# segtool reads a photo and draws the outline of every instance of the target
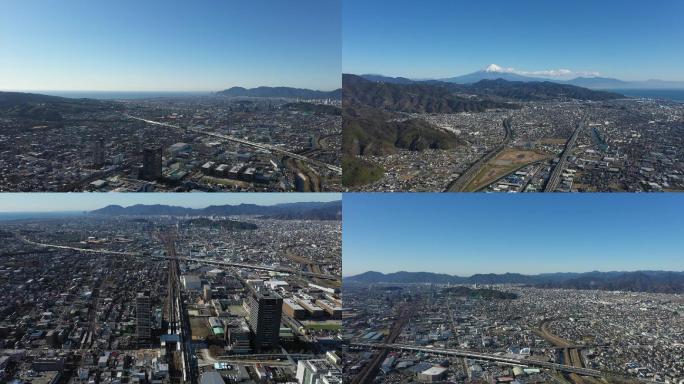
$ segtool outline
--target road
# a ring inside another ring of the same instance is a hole
[[[493,361],[505,364],[524,366],[535,366],[570,373],[575,373],[584,376],[600,377],[604,374],[598,370],[567,365],[521,358],[514,358],[491,354],[470,351],[457,349],[448,349],[419,347],[405,344],[383,343],[350,343],[350,346],[362,348],[379,349],[385,350],[390,349],[402,351],[430,353],[430,354],[452,356],[464,357],[477,360],[484,360]]]
[[[563,363],[580,368],[584,367],[584,363],[581,354],[581,349],[585,347],[575,345],[570,341],[553,334],[548,328],[549,323],[553,320],[547,319],[541,323],[540,328],[536,333],[557,347],[562,348],[561,352],[563,356]],[[572,372],[568,376],[574,384],[582,384],[586,382],[593,383],[599,383],[592,377],[581,377],[578,373]]]
[[[277,153],[322,167],[342,175],[342,168],[334,165],[324,163],[299,154],[294,153],[272,145],[262,143],[258,143],[214,132],[208,132],[203,130],[192,128],[187,128],[188,131],[221,139],[268,151]],[[123,115],[131,119],[142,121],[150,124],[168,127],[176,129],[183,129],[179,126],[141,118],[125,114]]]
[[[573,133],[566,143],[566,145],[562,153],[558,162],[554,168],[551,175],[548,180],[544,188],[544,192],[553,192],[557,187],[568,156],[571,152],[575,144],[577,137],[584,127],[584,123],[579,122]]]
[[[210,260],[202,258],[197,258],[177,256],[175,259],[182,261],[190,261],[205,264],[226,267],[231,267],[287,273],[321,279],[338,281],[341,277],[326,274],[303,271],[299,271],[291,268],[279,266],[269,266],[214,260]],[[102,249],[90,249],[59,245],[34,242],[28,239],[22,238],[24,242],[33,245],[53,248],[70,250],[87,253],[95,253],[128,257],[153,257],[151,256],[146,256],[141,253],[131,252],[114,251]],[[169,259],[168,255],[154,258]]]
[[[512,133],[511,118],[505,118],[502,123],[505,131],[505,135],[503,141],[472,165],[447,187],[446,192],[463,192],[466,186],[468,186],[479,172],[483,166],[501,152],[512,139]]]

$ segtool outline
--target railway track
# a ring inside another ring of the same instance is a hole
[[[382,363],[389,353],[389,348],[384,348],[376,354],[374,358],[367,364],[363,368],[357,375],[352,378],[351,384],[369,384],[373,382],[379,371]],[[384,341],[388,344],[394,343],[413,314],[415,310],[415,306],[402,305],[398,310],[399,314],[398,317],[393,324],[388,335]]]

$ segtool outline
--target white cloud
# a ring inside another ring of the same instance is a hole
[[[568,69],[535,70],[533,71],[520,70],[510,67],[504,67],[494,64],[490,64],[483,70],[487,72],[506,73],[512,73],[527,76],[556,77],[575,77],[579,76],[590,77],[600,76],[600,73],[596,71],[576,71]]]

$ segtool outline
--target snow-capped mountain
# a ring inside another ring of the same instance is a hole
[[[548,79],[526,76],[515,73],[512,68],[505,68],[495,64],[491,64],[481,70],[468,74],[454,77],[439,79],[439,80],[448,82],[464,84],[474,83],[483,80],[487,80],[502,79],[512,81],[550,81]]]
[[[505,67],[495,64],[490,64],[483,69],[472,73],[448,78],[434,79],[440,81],[462,84],[471,84],[483,80],[489,80],[502,79],[510,81],[520,81],[524,82],[539,81],[547,81],[562,84],[573,85],[591,89],[684,89],[684,82],[680,81],[647,80],[645,81],[626,81],[613,78],[587,75],[569,79],[566,77],[574,72],[568,70],[542,71],[534,72],[535,76],[530,76],[526,74],[522,74],[513,68]],[[410,80],[406,78],[400,77],[395,78],[378,75],[362,75],[362,77],[372,81],[402,84],[406,84],[416,80]],[[544,77],[545,73],[553,72],[553,77]],[[564,75],[565,79],[559,77]]]

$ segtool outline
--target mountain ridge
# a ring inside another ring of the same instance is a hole
[[[386,274],[374,271],[370,271],[360,274],[342,278],[347,283],[372,284],[380,283],[401,284],[424,284],[428,283],[439,284],[519,284],[541,288],[564,289],[576,289],[580,290],[593,289],[615,291],[649,292],[660,293],[684,293],[684,271],[611,271],[603,272],[597,271],[574,273],[576,272],[561,272],[530,275],[515,273],[493,274],[476,274],[469,276],[462,276],[428,272],[410,272],[402,271]]]
[[[571,79],[563,80],[550,77],[530,76],[508,71],[496,65],[490,64],[487,68],[466,74],[442,78],[426,79],[413,79],[405,77],[392,77],[379,74],[364,74],[360,76],[372,81],[400,84],[408,84],[418,82],[429,82],[433,81],[460,84],[472,84],[482,80],[494,80],[501,79],[509,81],[536,82],[542,82],[546,81],[561,84],[571,85],[583,87],[590,89],[669,89],[684,89],[684,81],[672,81],[655,79],[628,81],[615,78],[600,76],[578,76]]]
[[[212,205],[199,209],[168,205],[158,204],[151,205],[139,204],[124,207],[120,205],[110,205],[88,212],[94,215],[119,216],[157,216],[161,215],[178,216],[207,216],[254,215],[269,218],[285,220],[295,219],[308,220],[341,220],[341,200],[327,202],[304,202],[279,204],[268,206],[252,204],[226,205]]]

